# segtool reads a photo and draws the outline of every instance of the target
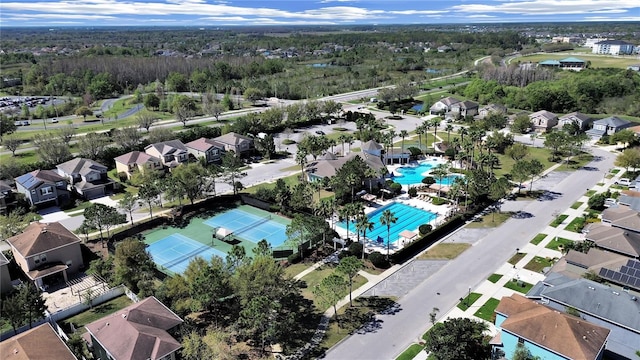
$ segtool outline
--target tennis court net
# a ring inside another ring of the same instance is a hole
[[[188,259],[209,249],[210,249],[210,245],[203,245],[187,253],[164,264],[161,264],[161,268],[169,269],[174,266]]]
[[[268,215],[252,223],[233,232],[234,235],[240,234],[256,227],[262,224],[267,222],[272,219],[272,215]]]

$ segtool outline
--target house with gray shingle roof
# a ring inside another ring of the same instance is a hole
[[[533,301],[519,294],[514,294],[508,297],[503,297],[495,311],[496,316],[495,324],[499,331],[498,335],[491,341],[494,358],[510,358],[519,346],[525,346],[532,356],[544,359],[567,359],[598,360],[602,359],[605,346],[610,333],[609,329],[553,309]]]
[[[585,236],[585,239],[594,242],[597,247],[626,256],[636,258],[640,258],[640,234],[622,228],[610,226],[603,224],[595,224],[590,227],[588,232]]]
[[[589,116],[578,112],[574,112],[561,116],[558,120],[558,126],[561,127],[565,126],[566,124],[570,124],[574,123],[582,130],[586,130],[593,121],[593,119]]]
[[[232,151],[238,156],[251,151],[254,149],[254,141],[252,138],[245,136],[232,132],[231,132],[212,139],[212,141],[217,146],[222,148],[226,151]]]
[[[178,140],[171,140],[168,141],[151,144],[145,147],[145,152],[149,155],[160,159],[163,165],[171,169],[179,165],[188,161],[188,150],[182,142]]]
[[[558,119],[557,115],[553,113],[546,110],[542,110],[533,113],[529,115],[529,119],[530,119],[533,125],[534,130],[543,132],[548,131],[552,128],[558,124]]]
[[[479,107],[478,113],[479,117],[483,119],[484,118],[492,114],[506,115],[507,113],[507,109],[504,105],[498,104],[489,104],[480,108]]]
[[[222,158],[224,152],[224,148],[216,144],[213,140],[202,137],[200,138],[185,144],[185,148],[186,147],[189,154],[192,155],[197,159],[202,158],[208,163],[220,162]]]
[[[450,107],[450,111],[455,114],[465,117],[468,115],[473,116],[478,114],[479,106],[478,104],[472,101],[464,100],[466,101],[460,101],[451,105]]]
[[[610,358],[618,358],[622,356],[630,359],[634,357],[640,343],[640,302],[638,298],[640,294],[631,290],[627,291],[585,279],[573,279],[567,278],[563,281],[556,281],[554,286],[542,286],[535,295],[530,292],[527,297],[534,299],[560,312],[565,312],[570,308],[575,310],[581,319],[611,330],[604,349],[611,354]]]
[[[90,159],[80,158],[75,158],[64,163],[57,165],[57,171],[59,175],[67,178],[71,187],[81,196],[87,199],[104,196],[108,190],[113,190],[115,182],[107,176],[107,167],[97,162]]]
[[[589,135],[594,138],[599,138],[605,135],[612,135],[622,130],[633,126],[633,123],[615,116],[611,116],[603,119],[597,120],[593,122],[593,128],[585,133]]]
[[[460,102],[460,100],[456,98],[452,97],[446,97],[439,100],[433,104],[430,108],[430,114],[434,115],[446,113],[450,111],[451,111],[451,106],[456,103]]]
[[[31,204],[39,207],[50,206],[54,205],[58,206],[66,204],[70,201],[70,195],[67,187],[68,185],[67,180],[56,172],[51,170],[35,170],[15,178],[17,192],[24,194]]]

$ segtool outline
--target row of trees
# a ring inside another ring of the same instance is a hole
[[[16,333],[19,327],[27,324],[31,327],[32,324],[44,317],[46,308],[45,301],[40,292],[32,283],[28,282],[21,285],[11,294],[5,297],[1,300],[2,318],[9,323]]]

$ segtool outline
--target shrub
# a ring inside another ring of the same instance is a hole
[[[289,264],[291,264],[298,263],[301,259],[300,254],[297,252],[295,252],[287,257],[287,260]]]
[[[447,200],[443,198],[439,197],[433,197],[432,199],[432,203],[435,205],[442,205],[448,202],[447,201]]]
[[[410,152],[412,157],[416,157],[422,154],[422,150],[416,147],[409,147],[407,150]]]
[[[596,194],[589,198],[588,203],[589,208],[594,209],[600,209],[604,208],[604,204],[606,199],[606,195],[604,194]]]
[[[445,156],[449,158],[453,158],[455,156],[456,152],[454,148],[447,148],[445,151]]]
[[[348,250],[351,255],[359,258],[361,256],[362,252],[362,244],[358,242],[354,242],[349,245]]]
[[[417,188],[413,187],[411,187],[410,189],[409,187],[408,193],[410,197],[414,197],[417,196]]]
[[[432,231],[432,225],[428,224],[423,224],[419,226],[419,232],[421,236],[427,234]]]
[[[393,193],[396,194],[396,195],[401,193],[402,189],[402,185],[394,182],[389,186]]]
[[[425,185],[430,185],[436,183],[435,179],[431,176],[426,176],[426,177],[422,179],[422,183],[427,184]]]
[[[380,268],[386,268],[389,266],[389,262],[386,260],[385,256],[381,254],[382,253],[376,251],[369,254],[368,258],[375,267]]]

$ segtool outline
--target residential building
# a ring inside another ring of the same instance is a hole
[[[51,223],[32,222],[22,233],[6,239],[11,248],[16,262],[29,279],[33,281],[37,287],[43,287],[45,278],[52,283],[58,282],[61,273],[65,281],[68,281],[68,275],[75,273],[84,268],[82,254],[80,245],[81,241],[76,235],[57,222]]]
[[[587,253],[583,253],[575,250],[570,250],[560,259],[556,262],[550,270],[549,275],[556,273],[569,278],[581,278],[588,272],[594,274],[598,274],[602,268],[614,268],[619,267],[625,264],[629,258],[621,254],[603,249],[594,247],[589,249]]]
[[[125,174],[128,179],[136,172],[142,172],[146,170],[163,170],[163,166],[161,160],[158,158],[139,151],[133,151],[117,157],[114,160],[116,165],[116,169],[119,174]]]
[[[251,152],[254,148],[254,141],[252,138],[231,132],[212,139],[213,143],[217,146],[224,149],[226,151],[233,151],[238,157],[246,153]]]
[[[195,157],[196,159],[203,158],[205,159],[206,163],[216,163],[221,161],[224,152],[224,148],[218,147],[213,140],[202,137],[189,143],[185,144],[189,154]]]
[[[533,113],[529,115],[529,117],[533,125],[535,131],[541,131],[539,132],[548,131],[552,128],[558,124],[558,119],[557,115],[551,112],[545,110],[541,110]]]
[[[55,172],[50,170],[36,170],[20,176],[15,179],[17,191],[26,197],[32,205],[41,207],[54,205],[58,206],[66,204],[70,201],[70,195],[67,188],[68,184],[66,179],[59,175]]]
[[[189,153],[187,148],[180,140],[172,140],[168,141],[151,144],[145,147],[145,153],[156,158],[159,158],[162,164],[170,169],[188,161],[188,157]]]
[[[70,187],[80,195],[86,199],[90,199],[103,196],[114,189],[114,181],[108,177],[107,172],[109,168],[93,160],[82,158],[76,158],[56,166],[59,175],[65,177],[68,181]]]
[[[456,103],[460,102],[460,100],[456,98],[452,97],[446,97],[439,100],[433,104],[430,108],[430,114],[434,115],[447,113],[447,112],[451,111],[451,106]]]
[[[624,41],[618,40],[604,40],[594,44],[592,49],[592,53],[597,54],[621,55],[625,55],[632,54],[634,50],[634,45],[630,43]]]
[[[579,128],[581,130],[586,130],[593,121],[593,119],[587,115],[577,112],[573,112],[560,117],[558,120],[558,127],[562,127],[567,124],[575,123]]]
[[[545,306],[517,294],[502,298],[496,310],[495,324],[499,331],[498,335],[491,340],[494,358],[501,358],[510,359],[519,345],[525,347],[530,352],[531,356],[543,359],[563,359],[598,360],[603,358],[605,345],[610,332],[606,327],[600,326]]]
[[[7,215],[16,204],[17,200],[11,186],[8,182],[0,180],[0,215]]]
[[[586,39],[585,42],[584,47],[588,47],[593,49],[593,48],[596,43],[608,40],[610,39],[604,38],[588,38],[590,39]]]
[[[184,321],[154,297],[149,297],[141,301],[86,325],[87,332],[84,337],[92,350],[94,357],[104,360],[127,360],[131,359],[170,360],[176,359],[176,352],[181,348],[181,344],[169,333]]]
[[[466,101],[460,101],[451,105],[450,110],[451,112],[462,117],[470,116],[474,116],[478,114],[479,106],[477,103],[470,101],[464,100]]]
[[[76,356],[74,355],[63,340],[59,337],[50,324],[47,322],[36,327],[12,337],[4,341],[0,342],[0,354],[4,360],[47,360],[51,359],[60,360],[77,360]]]
[[[12,290],[11,277],[9,271],[9,262],[2,252],[0,252],[0,294],[4,294],[9,292]]]
[[[615,116],[611,116],[603,119],[597,120],[593,122],[593,128],[585,133],[595,138],[598,138],[604,135],[612,135],[617,132],[624,129],[631,127],[633,123],[627,120],[622,119]]]
[[[627,259],[627,262],[623,265],[612,264],[611,266],[606,267],[602,267],[598,273],[598,276],[603,279],[612,284],[615,284],[619,286],[625,291],[633,290],[637,292],[640,291],[640,261],[636,259]]]
[[[616,225],[611,226],[606,224],[593,224],[585,235],[585,239],[594,242],[597,247],[605,250],[629,257],[640,258],[640,234],[619,226],[624,226],[625,222],[630,221],[637,222],[637,219],[620,219],[615,222]],[[638,218],[638,214],[634,211],[633,217]]]
[[[492,114],[506,115],[507,113],[507,108],[504,106],[500,104],[489,104],[480,108],[479,107],[478,114],[481,119],[482,119]]]
[[[316,181],[325,178],[332,178],[340,168],[347,162],[357,157],[361,159],[371,168],[378,172],[385,167],[380,157],[367,152],[361,151],[363,152],[351,152],[346,156],[338,158],[332,153],[328,152],[321,158],[309,164],[305,170],[306,175],[310,181]],[[371,179],[371,181],[376,181],[383,176],[381,174],[380,177],[376,179]]]
[[[613,359],[633,359],[640,343],[640,303],[637,299],[640,294],[633,291],[625,291],[582,278],[577,279],[563,278],[557,278],[552,285],[548,284],[536,285],[526,296],[532,299],[536,299],[547,306],[560,312],[565,312],[569,309],[582,320],[609,329],[610,333],[605,345],[606,357]]]

